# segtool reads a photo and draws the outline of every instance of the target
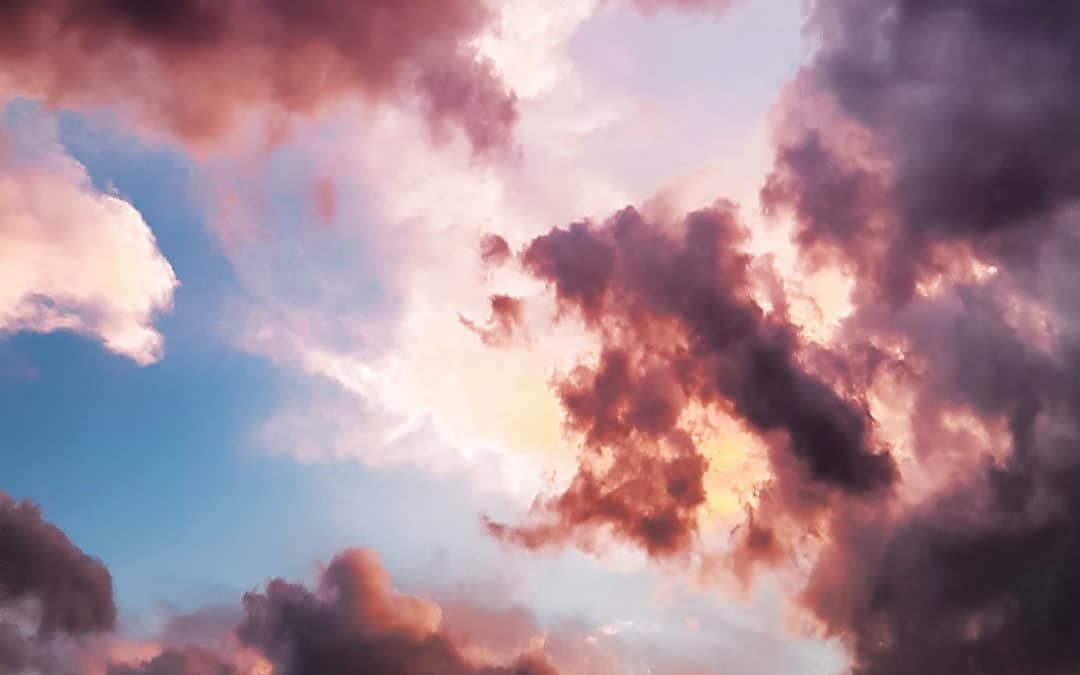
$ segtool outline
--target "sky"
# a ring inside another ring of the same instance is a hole
[[[0,673],[15,675],[1055,675],[1080,670],[1080,520],[1078,408],[1080,192],[1079,10],[1053,0],[315,0],[308,2],[47,0],[0,4]]]

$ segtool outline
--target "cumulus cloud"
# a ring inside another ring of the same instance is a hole
[[[776,166],[761,192],[766,209],[791,216],[804,263],[842,265],[855,277],[854,310],[840,334],[847,374],[892,398],[892,408],[907,398],[906,481],[898,499],[867,509],[837,509],[826,530],[830,533],[801,600],[852,652],[854,673],[869,675],[911,673],[1060,673],[1080,666],[1069,599],[1077,594],[1074,566],[1077,492],[1069,477],[1077,471],[1076,355],[1077,339],[1076,274],[1062,262],[1077,250],[1080,148],[1067,130],[1076,124],[1075,32],[1080,16],[1074,6],[1048,2],[913,2],[898,0],[816,2],[809,21],[822,46],[780,101]]]
[[[461,588],[436,592],[437,602],[395,590],[376,553],[368,549],[344,550],[321,569],[312,585],[273,579],[244,595],[240,607],[214,607],[170,619],[149,654],[114,658],[103,675],[290,675],[296,673],[364,673],[492,675],[633,675],[713,672],[679,667],[685,658],[672,660],[663,644],[636,644],[634,639],[652,631],[649,627],[638,628],[631,622],[595,627],[579,619],[564,618],[541,623],[533,612],[521,605],[476,598],[493,593],[489,580],[473,580]]]
[[[856,673],[1060,673],[1080,666],[1069,600],[1078,593],[1073,574],[1062,572],[1074,565],[1077,492],[1067,478],[1077,470],[1075,379],[1076,328],[1075,274],[1060,265],[1077,243],[1080,148],[1067,130],[1077,123],[1074,32],[1080,24],[1075,6],[1049,2],[970,2],[924,3],[895,0],[817,2],[810,19],[822,45],[781,102],[776,167],[761,193],[766,208],[794,217],[796,236],[808,264],[836,261],[858,278],[854,310],[842,334],[853,353],[878,350],[871,377],[896,380],[911,398],[911,462],[935,475],[925,488],[910,486],[902,503],[835,515],[831,536],[802,599],[850,647]]]
[[[55,646],[66,638],[86,636],[111,631],[116,623],[116,607],[113,600],[111,575],[101,562],[88,556],[72,543],[63,532],[43,519],[40,510],[29,501],[17,501],[0,491],[0,664],[6,672],[18,672],[29,669],[50,673],[62,673],[66,663]]]
[[[122,198],[94,189],[83,165],[63,152],[48,121],[29,119],[0,133],[0,334],[21,331],[46,332],[69,330],[93,336],[114,352],[145,366],[161,358],[164,340],[152,325],[156,314],[171,309],[173,293],[178,283],[172,268],[157,248],[155,237],[137,210]]]
[[[895,476],[893,461],[873,439],[865,402],[842,395],[800,363],[799,331],[787,319],[782,301],[769,313],[754,300],[750,257],[740,250],[747,236],[730,204],[722,204],[689,214],[669,230],[645,220],[637,210],[628,207],[599,226],[582,221],[534,239],[520,256],[526,269],[551,286],[562,308],[575,312],[602,338],[603,352],[596,368],[584,366],[556,386],[569,429],[581,435],[584,443],[579,470],[566,492],[540,505],[537,524],[514,528],[489,523],[494,534],[533,547],[567,538],[580,528],[610,525],[617,534],[641,544],[651,555],[663,555],[686,549],[697,532],[699,513],[706,501],[704,478],[709,464],[686,427],[684,415],[691,404],[725,407],[760,436],[779,435],[770,456],[786,490],[808,492],[815,486],[854,495],[887,491]]]
[[[251,592],[244,597],[245,617],[237,630],[242,641],[266,654],[275,665],[275,672],[286,675],[316,672],[332,675],[358,672],[396,674],[446,673],[450,675],[554,675],[555,671],[542,656],[524,655],[507,665],[472,663],[440,628],[441,614],[437,604],[395,592],[390,586],[388,576],[370,550],[351,550],[337,556],[326,569],[316,592],[279,580],[270,581],[263,592]]]
[[[0,89],[66,106],[114,106],[129,110],[138,121],[197,144],[217,141],[254,113],[305,114],[352,95],[371,101],[389,101],[408,93],[418,98],[431,128],[440,134],[448,124],[462,129],[478,154],[508,149],[516,116],[515,101],[486,60],[480,59],[469,44],[489,19],[490,9],[480,0],[409,0],[405,2],[323,0],[296,5],[269,0],[254,2],[184,0],[163,5],[112,1],[51,0],[5,3],[0,12]]]
[[[934,254],[943,244],[976,244],[981,258],[1017,260],[1030,252],[1031,236],[1044,234],[1059,212],[1077,200],[1077,159],[1071,144],[1060,142],[1077,121],[1073,75],[1076,45],[1067,37],[1078,18],[1074,7],[1047,2],[949,2],[936,7],[915,2],[818,2],[810,20],[823,46],[792,85],[780,112],[787,121],[781,136],[776,168],[762,194],[768,208],[791,208],[799,214],[798,238],[805,248],[833,250],[860,269],[881,292],[897,299],[910,297],[918,280],[934,275],[941,262]]]
[[[366,673],[478,675],[584,675],[592,673],[628,675],[680,672],[661,644],[633,644],[630,636],[574,618],[540,620],[533,612],[492,589],[492,579],[473,579],[452,591],[443,578],[426,580],[438,589],[430,598],[397,591],[374,550],[362,548],[346,549],[320,568],[310,584],[271,579],[232,602],[169,617],[157,633],[136,638],[119,631],[109,572],[101,562],[86,555],[56,527],[44,520],[38,506],[0,495],[0,670],[48,675],[292,675],[303,673]]]

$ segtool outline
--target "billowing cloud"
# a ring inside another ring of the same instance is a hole
[[[7,672],[36,672],[59,675],[81,672],[104,672],[108,675],[272,675],[356,673],[479,675],[555,675],[556,670],[534,644],[519,644],[503,664],[467,646],[487,643],[483,635],[467,635],[479,625],[473,620],[460,628],[446,624],[439,604],[396,591],[374,551],[352,548],[339,554],[322,570],[313,589],[279,579],[269,580],[263,589],[245,594],[240,609],[217,607],[171,620],[161,635],[161,646],[151,656],[118,658],[122,650],[100,642],[115,631],[116,615],[110,574],[103,564],[82,552],[29,501],[18,502],[0,492],[0,666]],[[465,611],[458,605],[454,612],[464,617]],[[112,635],[121,647],[122,636]]]
[[[600,225],[581,222],[534,239],[521,254],[524,267],[551,286],[563,310],[577,312],[603,340],[603,352],[596,368],[583,366],[557,386],[568,426],[585,441],[578,473],[563,494],[539,505],[539,523],[517,528],[488,524],[494,534],[533,547],[567,538],[578,528],[610,525],[618,535],[640,543],[653,556],[684,550],[697,530],[699,510],[705,504],[704,478],[708,462],[683,423],[689,404],[723,407],[761,436],[775,436],[771,459],[787,490],[807,492],[806,484],[853,495],[887,491],[897,474],[890,456],[874,443],[865,402],[843,396],[800,362],[800,340],[780,301],[768,312],[754,299],[750,257],[740,250],[747,236],[730,204],[691,213],[671,228],[646,221],[636,209],[627,208]]]
[[[0,666],[7,672],[18,672],[28,669],[59,673],[62,660],[54,651],[53,644],[67,637],[77,637],[112,631],[116,620],[116,607],[113,600],[111,575],[101,562],[88,556],[72,543],[62,531],[44,520],[38,508],[28,501],[17,501],[0,491]]]
[[[823,45],[789,90],[782,114],[786,119],[775,171],[763,193],[768,208],[790,207],[799,213],[798,239],[805,248],[834,250],[860,267],[881,292],[898,299],[911,297],[915,283],[933,273],[941,261],[934,251],[949,243],[975,244],[982,258],[1016,260],[1032,253],[1032,235],[1042,234],[1078,198],[1080,168],[1073,144],[1062,141],[1079,120],[1074,66],[1078,49],[1071,35],[1080,16],[1074,7],[1048,2],[945,2],[843,0],[817,3],[810,21]]]
[[[552,302],[509,261],[510,252],[555,225],[586,215],[601,217],[670,181],[672,171],[685,168],[685,153],[671,141],[687,132],[685,112],[702,102],[689,88],[678,101],[643,97],[601,77],[579,55],[581,44],[602,38],[606,17],[624,17],[640,28],[645,23],[629,2],[617,3],[628,11],[605,12],[602,0],[556,3],[537,0],[495,2],[497,16],[477,44],[517,95],[521,118],[514,136],[525,160],[511,167],[472,162],[465,144],[452,144],[433,154],[411,116],[391,108],[369,116],[353,108],[318,128],[298,129],[256,189],[258,229],[265,234],[228,249],[244,289],[244,307],[232,314],[244,348],[341,385],[341,413],[333,423],[311,420],[296,440],[273,431],[276,446],[308,460],[349,454],[369,463],[407,462],[428,470],[451,463],[471,465],[480,481],[530,499],[540,476],[574,470],[574,448],[560,434],[560,407],[547,381],[568,368],[595,339],[567,321],[554,331],[546,329]],[[334,176],[337,208],[333,234],[294,226],[290,204],[279,195],[295,188],[313,196],[312,212],[320,207],[313,176],[294,176],[310,162],[314,177]],[[498,294],[520,299],[521,317],[510,340],[489,300]],[[407,446],[379,440],[427,421],[439,441]],[[652,138],[656,162],[635,161],[641,138]],[[309,406],[306,411],[284,410],[279,417],[293,421],[325,412]],[[729,148],[724,161],[745,172],[745,158]],[[287,263],[303,283],[285,282],[276,272]],[[691,143],[694,157],[708,157],[716,146]],[[375,416],[387,418],[388,434],[372,434]],[[622,50],[635,51],[635,39],[629,31],[618,41]],[[712,115],[694,135],[714,133],[716,121]],[[509,469],[493,472],[493,457],[504,457]],[[712,200],[711,195],[680,208],[684,211]],[[485,349],[484,337],[500,349]]]
[[[110,630],[115,623],[116,609],[113,603],[111,577],[101,562],[84,554],[59,529],[43,520],[39,508],[27,501],[16,501],[0,491],[0,560],[0,602],[8,603],[31,599],[37,602],[41,614],[38,630],[44,636],[60,633],[75,635]]]
[[[705,406],[729,414],[767,445],[771,474],[747,501],[750,517],[735,533],[732,567],[745,580],[754,564],[797,559],[794,570],[810,570],[798,601],[849,648],[858,675],[921,673],[1063,673],[1080,667],[1071,605],[1079,590],[1071,570],[1077,559],[1077,411],[1078,285],[1069,261],[1080,248],[1080,149],[1069,130],[1077,125],[1076,34],[1080,13],[1060,3],[886,0],[823,0],[813,5],[809,24],[821,46],[779,102],[776,165],[760,193],[768,213],[793,217],[793,241],[806,268],[840,267],[852,282],[850,314],[819,343],[790,314],[783,279],[763,279],[761,261],[745,253],[745,238],[727,207],[692,213],[673,225],[649,221],[630,208],[603,223],[580,222],[534,239],[519,257],[525,269],[552,289],[562,317],[577,316],[601,341],[600,354],[554,383],[569,431],[582,442],[579,471],[560,494],[538,500],[530,521],[520,526],[488,523],[494,535],[532,548],[575,539],[600,528],[659,557],[692,549],[707,496],[702,485],[708,457],[686,425],[693,410]]]
[[[155,237],[137,210],[122,198],[94,189],[83,165],[63,152],[49,123],[40,119],[27,121],[0,133],[0,334],[21,331],[46,332],[70,330],[96,337],[111,351],[129,357],[141,365],[155,362],[163,353],[163,338],[152,326],[156,314],[171,309],[173,293],[179,283],[169,263],[158,250]]]
[[[333,675],[359,672],[402,675],[437,672],[452,675],[554,675],[555,671],[542,657],[526,655],[507,666],[472,664],[440,628],[441,613],[437,605],[421,599],[396,593],[390,586],[387,575],[371,551],[351,550],[337,556],[324,571],[319,588],[314,593],[301,586],[278,580],[271,581],[263,592],[251,592],[244,597],[245,618],[237,630],[241,640],[268,655],[280,675],[298,675],[311,672]]]
[[[273,0],[210,2],[195,0],[151,5],[110,0],[49,0],[45,2],[7,2],[0,11],[0,90],[41,98],[53,104],[69,106],[113,106],[129,109],[138,121],[197,144],[217,140],[255,113],[304,114],[351,95],[378,102],[415,94],[432,129],[441,135],[449,124],[463,130],[477,154],[507,149],[516,115],[514,96],[469,44],[489,20],[489,8],[480,0],[339,1],[327,0],[297,4]]]
[[[849,355],[876,353],[871,382],[894,381],[910,400],[909,479],[899,502],[834,514],[829,537],[802,600],[851,650],[859,675],[1061,673],[1080,668],[1072,603],[1080,591],[1076,575],[1079,494],[1076,488],[1080,426],[1076,413],[1077,275],[1065,261],[1075,254],[1080,233],[1080,146],[1071,130],[1077,123],[1078,7],[1057,2],[853,0],[816,3],[810,21],[822,46],[782,100],[776,168],[761,194],[767,208],[792,215],[805,262],[842,264],[857,278],[853,312],[841,334]]]

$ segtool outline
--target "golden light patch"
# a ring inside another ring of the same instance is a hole
[[[745,515],[745,505],[752,500],[755,487],[769,476],[766,449],[761,440],[746,430],[736,421],[721,411],[706,409],[697,404],[692,404],[685,414],[684,424],[696,441],[700,452],[710,462],[705,478],[706,502],[702,515],[702,529],[725,527],[742,520]]]

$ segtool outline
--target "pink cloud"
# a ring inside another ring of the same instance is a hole
[[[144,366],[161,358],[164,341],[152,324],[156,315],[171,309],[173,294],[178,282],[172,268],[157,248],[155,237],[137,210],[120,197],[95,190],[83,166],[65,153],[52,136],[53,132],[46,123],[18,128],[20,147],[0,136],[0,334],[20,331],[45,332],[68,330],[93,336],[107,348]]]
[[[478,155],[506,149],[517,116],[514,97],[468,43],[487,23],[491,12],[482,0],[406,0],[401,2],[320,0],[306,3],[221,1],[217,2],[121,3],[106,1],[49,0],[42,2],[5,3],[0,10],[0,92],[43,98],[51,104],[67,106],[117,106],[128,111],[140,122],[198,145],[214,142],[236,129],[250,112],[276,116],[311,113],[326,105],[352,96],[381,103],[412,95],[421,101],[432,129],[438,134],[448,124],[462,129]]]

